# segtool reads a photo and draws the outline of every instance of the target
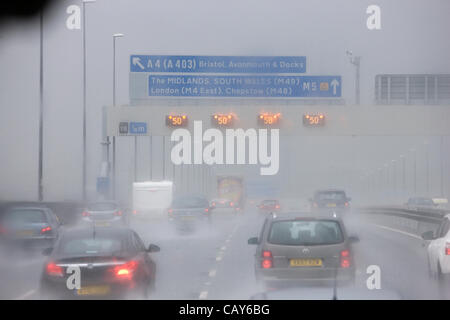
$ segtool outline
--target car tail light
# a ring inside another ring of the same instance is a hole
[[[86,211],[83,211],[82,214],[82,216],[86,217],[91,215],[90,214],[90,213]]]
[[[275,208],[278,209],[281,207],[278,205],[276,205]]]
[[[131,279],[136,271],[138,267],[138,262],[133,260],[120,265],[116,266],[113,268],[113,272],[114,276],[118,279]]]
[[[315,201],[313,204],[313,207],[318,207],[318,205]]]
[[[445,249],[445,253],[446,255],[450,255],[450,243],[447,242],[446,245]]]
[[[234,203],[232,202],[230,202],[230,206],[233,207]]]
[[[59,266],[52,262],[51,262],[46,265],[46,273],[51,276],[57,276],[62,277],[63,275],[63,271],[62,267]]]
[[[6,234],[6,229],[2,226],[0,224],[0,234]]]
[[[43,234],[51,231],[53,229],[49,226],[46,227],[41,229],[41,234]]]
[[[349,205],[349,203],[347,202],[345,202],[345,206],[348,207]]]
[[[205,212],[209,212],[209,209],[207,208],[204,209]]]
[[[137,214],[137,210],[133,210],[132,212],[135,216]]]
[[[216,205],[214,201],[212,204],[212,206],[215,206]]]
[[[273,259],[271,251],[265,250],[262,253],[262,257],[263,259],[261,264],[262,268],[266,269],[271,268],[272,268],[273,264]]]
[[[122,211],[119,210],[113,213],[115,214],[113,215],[118,216],[122,216]]]
[[[351,264],[350,261],[350,254],[349,250],[345,250],[341,251],[341,263],[340,263],[342,268],[349,268]]]

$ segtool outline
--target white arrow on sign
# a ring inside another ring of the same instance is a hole
[[[339,81],[336,80],[338,79],[334,79],[331,81],[331,85],[333,88],[333,95],[336,95],[336,89],[338,85],[339,87]]]
[[[141,64],[140,59],[139,57],[133,57],[132,60],[133,65],[138,65],[142,70],[146,68]]]

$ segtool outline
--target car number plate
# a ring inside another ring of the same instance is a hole
[[[88,295],[105,295],[109,293],[110,291],[110,287],[108,286],[86,286],[88,287],[83,287],[77,290],[77,294],[81,296]]]
[[[327,204],[327,207],[336,207],[336,204],[334,203],[329,203],[331,204]]]
[[[322,259],[291,259],[290,262],[290,266],[293,267],[311,267],[322,266]]]

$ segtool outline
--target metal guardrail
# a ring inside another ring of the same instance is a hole
[[[445,215],[450,214],[450,211],[445,210],[441,209],[427,209],[421,208],[413,209],[404,207],[384,206],[374,206],[370,207],[365,207],[359,208],[359,211],[363,213],[371,213],[388,215],[397,216],[414,220],[419,221],[435,223],[440,223]]]
[[[373,206],[371,207],[367,207],[359,208],[359,212],[370,218],[372,223],[380,226],[391,227],[419,237],[425,232],[430,230],[436,232],[440,225],[445,215],[450,214],[450,211],[439,209],[411,208],[399,206]]]

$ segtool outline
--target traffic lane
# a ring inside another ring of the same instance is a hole
[[[261,230],[266,214],[261,214],[251,209],[241,220],[239,224],[235,225],[228,237],[223,241],[221,253],[222,259],[213,265],[210,270],[208,280],[204,285],[202,291],[204,299],[214,299],[223,300],[227,299],[246,300],[256,293],[262,291],[262,286],[256,282],[254,270],[254,264],[255,246],[247,244],[249,237],[258,236]]]
[[[381,273],[381,288],[392,289],[396,291],[405,299],[449,299],[448,292],[441,291],[437,282],[429,277],[426,250],[423,246],[423,241],[416,236],[404,232],[390,227],[374,224],[362,214],[355,213],[353,219],[349,219],[345,222],[350,233],[359,235],[360,242],[354,245],[356,261],[362,277],[366,279],[371,275],[367,273],[367,268],[372,265],[379,266]]]
[[[147,246],[150,242],[156,244],[162,248],[160,252],[152,254],[152,258],[156,261],[156,281],[155,290],[150,298],[153,299],[198,299],[201,292],[203,284],[208,280],[208,274],[211,266],[215,264],[218,258],[218,254],[226,238],[232,231],[234,226],[240,222],[239,217],[228,216],[224,216],[217,219],[212,219],[211,226],[203,226],[189,234],[181,234],[175,230],[174,226],[169,224],[167,220],[151,221],[132,221],[131,226],[141,237]]]
[[[378,227],[356,215],[355,219],[347,219],[346,223],[349,234],[357,234],[360,238],[360,242],[354,245],[354,249],[356,270],[355,287],[359,289],[365,289],[370,290],[367,285],[367,280],[371,274],[367,274],[367,267],[374,265],[380,266],[381,272],[381,290],[393,291],[405,299],[437,299],[448,298],[438,288],[435,281],[428,278],[426,254],[419,239]],[[255,248],[246,244],[248,238],[259,234],[263,221],[263,216],[255,214],[238,226],[227,244],[227,249],[221,262],[214,267],[209,285],[204,286],[203,292],[208,293],[203,296],[208,299],[246,299],[258,292],[264,291],[261,285],[256,282],[254,271],[254,260]]]
[[[40,250],[28,251],[6,251],[2,249],[0,253],[0,299],[15,299],[19,300],[28,299],[38,299],[38,290],[41,273],[45,259]]]

